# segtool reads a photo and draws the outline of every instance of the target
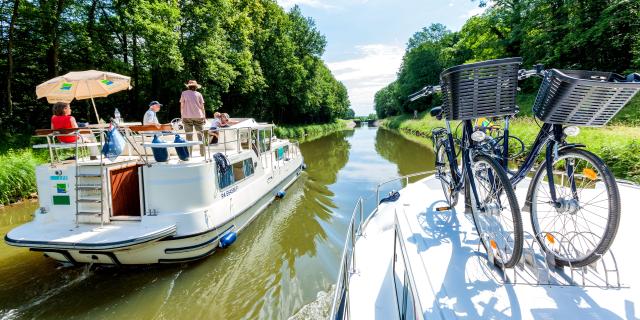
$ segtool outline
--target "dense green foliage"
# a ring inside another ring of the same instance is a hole
[[[321,59],[326,43],[325,37],[317,30],[313,20],[303,16],[296,6],[287,13],[273,0],[208,0],[204,1],[106,0],[43,0],[39,1],[7,0],[0,3],[0,95],[2,125],[0,133],[31,132],[34,128],[47,127],[51,111],[46,101],[35,101],[35,86],[50,78],[74,70],[96,69],[121,73],[132,77],[132,90],[96,100],[100,114],[107,119],[117,106],[125,119],[140,121],[149,101],[158,100],[165,104],[159,115],[163,122],[179,116],[178,100],[187,80],[195,79],[203,85],[202,91],[209,117],[213,110],[227,112],[236,117],[251,117],[278,123],[328,123],[347,114],[349,104],[346,88],[336,80]],[[91,120],[87,100],[75,102],[74,115],[81,120]]]
[[[36,164],[43,162],[30,151],[21,151],[19,152],[9,152],[0,156],[0,205],[5,205],[29,196],[36,192],[35,170]]]
[[[524,67],[530,67],[534,64],[543,63],[549,68],[596,70],[624,73],[640,71],[640,0],[494,0],[484,14],[469,18],[459,32],[450,32],[442,24],[434,24],[414,34],[409,40],[397,80],[375,94],[375,108],[379,117],[383,117],[425,110],[438,102],[436,97],[409,102],[406,97],[426,85],[439,83],[439,73],[445,68],[468,62],[516,56],[524,57]],[[617,121],[633,121],[640,112],[636,110],[629,111],[623,110]],[[537,79],[531,79],[521,85],[525,93],[533,93],[537,87]],[[640,107],[640,96],[626,108]]]
[[[323,124],[302,125],[286,126],[279,126],[275,128],[274,133],[278,138],[293,138],[299,140],[305,140],[310,138],[322,136],[332,132],[344,130],[348,128],[348,124],[350,121],[340,119],[335,122]]]

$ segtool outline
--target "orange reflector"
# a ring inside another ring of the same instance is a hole
[[[555,242],[555,238],[549,233],[546,234],[546,239],[552,244],[556,243]]]
[[[596,180],[597,176],[597,173],[593,170],[589,168],[585,168],[584,170],[583,168],[583,175],[588,178],[592,180]]]
[[[496,244],[495,240],[490,240],[490,244],[493,249],[497,249],[497,242]]]
[[[435,209],[437,210],[435,211],[445,211],[450,210],[450,207],[439,207]]]

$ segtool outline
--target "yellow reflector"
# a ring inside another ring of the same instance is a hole
[[[493,249],[497,249],[497,244],[494,240],[490,240],[490,245]]]
[[[596,180],[597,176],[597,173],[593,170],[589,168],[585,168],[584,170],[583,168],[583,175],[588,178],[592,180]]]
[[[549,233],[546,234],[546,239],[552,244],[556,243],[555,242],[555,238]]]
[[[436,211],[445,211],[450,210],[450,207],[440,207],[436,208]]]

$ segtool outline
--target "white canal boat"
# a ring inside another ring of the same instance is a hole
[[[514,268],[502,270],[494,266],[479,239],[470,213],[465,213],[464,200],[448,211],[439,179],[429,173],[416,174],[427,178],[406,185],[399,193],[397,200],[379,204],[368,217],[362,213],[362,200],[358,201],[347,235],[337,286],[330,319],[599,319],[640,319],[640,260],[638,256],[637,237],[640,218],[636,211],[640,197],[640,187],[622,181],[618,182],[622,207],[619,230],[611,249],[592,265],[580,268],[556,267],[531,234],[531,227],[528,213],[523,212],[523,225],[526,231],[523,258]],[[515,190],[520,203],[525,198],[530,180],[526,179]],[[594,192],[601,192],[603,187],[596,184]]]
[[[33,220],[10,231],[5,237],[6,244],[29,248],[63,263],[137,264],[178,263],[204,258],[214,253],[218,248],[230,245],[245,227],[276,198],[284,196],[284,190],[295,181],[303,168],[303,159],[297,143],[274,138],[273,125],[257,123],[252,119],[238,119],[238,124],[217,131],[218,143],[209,143],[213,139],[208,130],[199,133],[201,142],[172,142],[177,133],[184,139],[184,132],[175,127],[121,126],[119,130],[127,143],[123,154],[112,160],[105,158],[90,160],[87,148],[103,146],[101,142],[93,142],[64,144],[56,141],[56,136],[67,135],[94,134],[104,141],[106,129],[85,129],[61,131],[40,130],[39,134],[47,139],[47,143],[33,147],[49,149],[52,163],[38,166],[36,170],[40,208],[36,210]],[[183,161],[178,156],[175,147],[194,147],[191,157]],[[168,151],[167,161],[156,161],[153,155],[152,145],[156,151]],[[151,143],[153,136],[163,136],[164,144]],[[199,155],[198,148],[205,148],[204,156]],[[69,160],[62,160],[70,155],[76,155]]]

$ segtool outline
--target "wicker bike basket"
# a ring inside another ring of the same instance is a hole
[[[522,62],[522,58],[506,58],[456,66],[445,70],[440,74],[440,79],[443,97],[443,112],[447,120],[468,120],[483,117],[488,117],[512,114],[516,113],[516,96],[518,81],[518,71]]]
[[[533,108],[534,114],[545,123],[569,125],[590,126],[603,126],[613,118],[620,110],[640,89],[640,82],[626,82],[624,77],[613,73],[592,71],[566,70],[551,69],[546,74],[538,92]]]

